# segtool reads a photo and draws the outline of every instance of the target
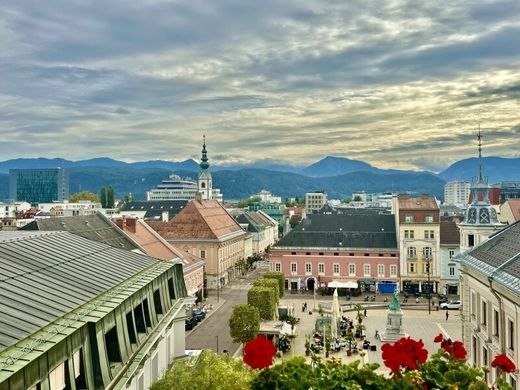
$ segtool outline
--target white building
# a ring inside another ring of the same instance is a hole
[[[250,197],[251,198],[256,197],[260,198],[262,202],[271,203],[282,203],[282,198],[278,196],[273,196],[271,192],[266,190],[262,190],[257,194]]]
[[[81,200],[75,203],[69,203],[68,201],[47,203],[39,203],[38,208],[41,212],[45,213],[49,213],[53,216],[68,216],[87,215],[91,215],[95,214],[102,209],[101,203],[97,202],[93,202],[88,200]]]
[[[465,209],[467,206],[469,200],[470,190],[470,184],[465,181],[450,181],[445,184],[444,189],[444,204],[453,205]]]
[[[477,245],[473,248],[456,257],[460,260],[462,310],[463,340],[466,347],[469,352],[469,363],[484,367],[490,367],[490,363],[497,354],[505,354],[518,364],[520,357],[520,221],[492,235],[489,239]],[[519,370],[507,375],[507,381],[515,390],[519,388]],[[494,383],[496,376],[496,369],[491,369],[486,378],[489,383]]]
[[[0,202],[0,218],[16,217],[16,214],[22,211],[25,211],[30,209],[31,208],[31,204],[27,202]]]
[[[187,201],[195,199],[198,192],[199,191],[197,182],[190,178],[186,178],[182,179],[179,175],[171,174],[169,178],[162,181],[157,187],[146,192],[146,201],[163,200],[187,200]],[[212,198],[222,202],[223,200],[223,196],[220,191],[220,189],[211,189]]]
[[[305,210],[306,214],[311,214],[316,212],[320,210],[327,202],[327,194],[324,192],[314,192],[310,193],[305,193]]]

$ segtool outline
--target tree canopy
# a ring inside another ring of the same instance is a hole
[[[82,200],[86,200],[94,202],[99,202],[99,199],[96,194],[93,193],[88,191],[83,191],[74,194],[69,197],[69,202],[72,203],[76,203]]]
[[[255,338],[259,332],[260,326],[260,316],[259,311],[257,308],[247,304],[234,305],[232,314],[229,320],[229,325],[231,337],[232,337],[234,342],[244,343]]]

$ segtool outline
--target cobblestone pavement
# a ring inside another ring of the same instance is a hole
[[[441,332],[455,340],[460,340],[462,330],[459,311],[453,310],[449,311],[450,316],[447,322],[445,318],[445,312],[433,310],[430,315],[424,308],[419,309],[415,308],[403,308],[403,324],[405,333],[415,339],[422,339],[430,355],[437,351],[439,345],[432,342],[433,338]],[[305,337],[313,332],[319,304],[323,304],[324,309],[330,305],[331,301],[330,297],[325,297],[324,301],[317,296],[315,312],[313,309],[314,301],[312,296],[297,298],[293,296],[288,298],[283,298],[280,304],[294,306],[295,316],[300,318],[300,322],[297,326],[296,331],[297,336],[291,351],[285,354],[285,357],[305,355]],[[387,320],[387,308],[367,308],[367,316],[363,322],[366,327],[366,334],[369,341],[377,346],[377,351],[366,351],[365,362],[379,362],[382,370],[386,370],[381,358],[380,348],[383,343],[375,338],[375,331],[384,331]],[[340,358],[345,362],[361,359],[359,355],[347,356],[346,351],[342,351],[330,355]],[[347,311],[343,315],[355,320],[356,311]],[[302,312],[301,307],[305,301],[312,314]],[[339,303],[346,309],[345,301]],[[324,351],[320,354],[324,357]],[[364,304],[366,302],[355,302]]]

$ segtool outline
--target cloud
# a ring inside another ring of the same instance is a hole
[[[181,160],[199,155],[201,135],[206,133],[212,162],[261,162],[307,164],[330,154],[362,159],[382,168],[439,169],[458,159],[475,155],[474,134],[480,120],[485,136],[487,152],[512,157],[520,147],[517,114],[520,108],[520,4],[515,0],[481,1],[460,0],[447,3],[421,2],[410,0],[372,1],[267,0],[263,1],[137,1],[85,2],[25,0],[4,5],[0,11],[0,131],[11,138],[0,145],[2,159],[37,155],[78,159],[103,155],[129,161],[156,159]]]

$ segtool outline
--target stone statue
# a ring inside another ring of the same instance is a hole
[[[394,311],[399,311],[400,309],[399,292],[397,288],[396,288],[393,294],[392,300],[391,301],[389,305],[389,310]]]

